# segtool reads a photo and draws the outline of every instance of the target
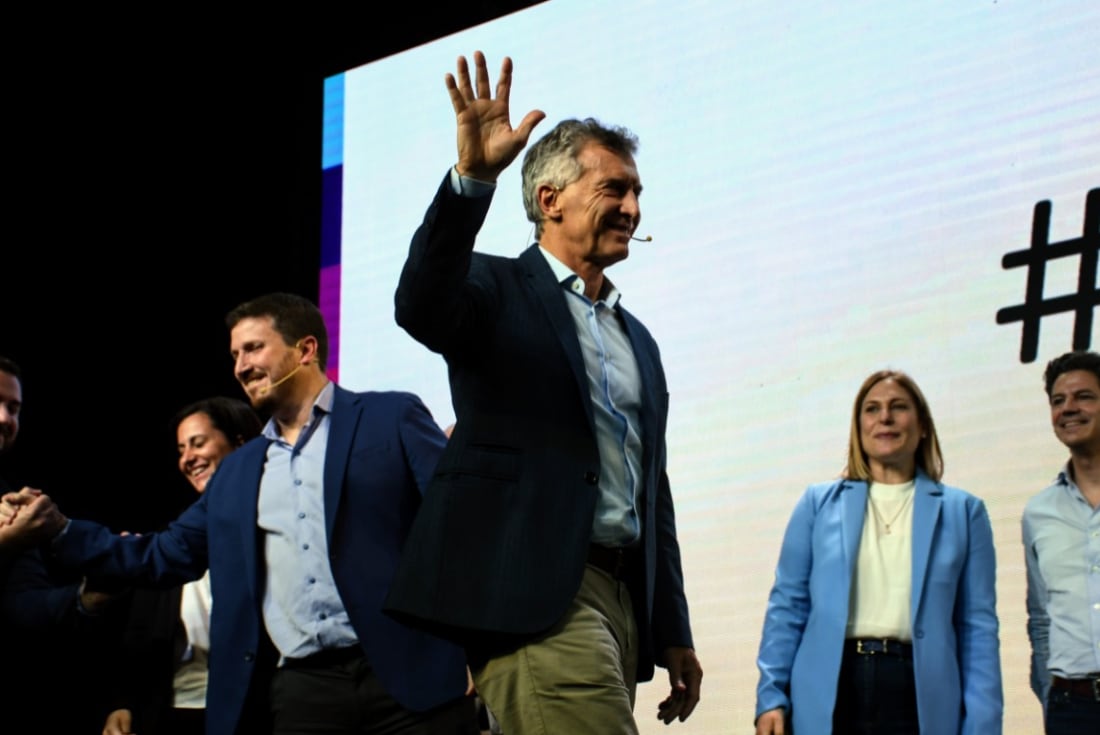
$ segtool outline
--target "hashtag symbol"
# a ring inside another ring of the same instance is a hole
[[[1086,350],[1090,348],[1094,309],[1100,302],[1100,290],[1096,285],[1100,239],[1100,188],[1089,190],[1086,199],[1083,233],[1081,237],[1048,244],[1051,209],[1051,202],[1046,200],[1035,203],[1030,248],[1005,254],[1001,262],[1004,269],[1027,266],[1026,292],[1023,304],[1000,309],[995,317],[998,324],[1023,322],[1020,357],[1022,363],[1031,363],[1037,358],[1041,317],[1059,313],[1074,312],[1073,350]],[[1047,262],[1058,258],[1080,256],[1077,292],[1043,300],[1043,289]]]

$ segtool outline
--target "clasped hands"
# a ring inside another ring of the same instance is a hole
[[[0,547],[15,549],[28,548],[51,540],[64,528],[67,521],[51,498],[38,489],[25,487],[18,492],[5,493],[0,500]]]

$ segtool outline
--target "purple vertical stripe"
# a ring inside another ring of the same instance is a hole
[[[338,382],[339,353],[340,341],[340,290],[341,268],[339,263],[322,268],[320,273],[319,308],[322,314],[329,337],[329,354],[326,372],[331,381]]]

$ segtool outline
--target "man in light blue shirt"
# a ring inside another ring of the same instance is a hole
[[[1027,574],[1028,632],[1032,647],[1031,687],[1045,707],[1045,726],[1047,735],[1071,735],[1094,731],[1100,721],[1100,355],[1092,352],[1070,352],[1049,362],[1044,376],[1055,436],[1070,449],[1070,459],[1053,484],[1027,502],[1023,517],[1022,528]]]

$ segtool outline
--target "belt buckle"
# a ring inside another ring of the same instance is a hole
[[[857,644],[856,649],[858,654],[869,655],[881,654],[886,655],[891,653],[891,643],[888,639],[876,640],[867,639],[865,643],[872,644],[876,644],[877,648],[873,647],[864,648],[865,639],[857,639]]]

